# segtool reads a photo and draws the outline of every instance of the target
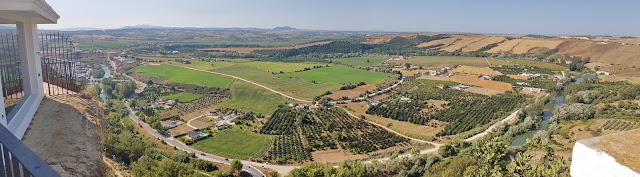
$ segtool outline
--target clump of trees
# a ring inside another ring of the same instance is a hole
[[[566,104],[561,106],[557,108],[553,111],[553,116],[550,117],[550,121],[553,122],[559,120],[584,120],[589,119],[594,117],[596,110],[595,106],[587,104],[577,103],[573,103],[571,104]]]

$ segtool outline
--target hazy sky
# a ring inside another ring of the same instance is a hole
[[[315,0],[161,0],[46,0],[58,13],[61,17],[58,25],[41,25],[45,29],[56,29],[78,27],[118,28],[118,27],[143,24],[174,27],[248,27],[271,28],[278,26],[289,26],[301,29],[346,30],[367,30],[417,32],[461,32],[527,34],[569,34],[578,35],[591,34],[614,35],[629,35],[640,36],[640,1],[634,0],[462,0],[423,1],[415,0]]]

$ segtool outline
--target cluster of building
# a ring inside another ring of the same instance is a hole
[[[152,103],[150,107],[154,109],[169,109],[177,102],[174,100],[167,100],[159,99]]]
[[[135,63],[135,60],[131,59],[132,58],[123,57],[117,56],[119,57],[115,57],[113,58],[123,63],[128,64]]]
[[[211,127],[216,129],[217,130],[221,130],[229,127],[231,123],[235,122],[235,120],[241,116],[242,116],[242,113],[240,113],[235,110],[231,110],[226,113],[217,117],[216,121],[211,125]],[[210,114],[212,114],[210,115],[216,114],[213,110]]]
[[[300,104],[296,106],[296,109],[302,110],[306,109],[311,110],[315,110],[319,108],[319,106],[310,104]]]
[[[530,78],[538,77],[541,75],[539,74],[524,73],[520,73],[522,74],[518,74],[518,76],[522,76]]]
[[[90,65],[82,62],[76,62],[75,66],[75,74],[76,78],[84,78],[89,79],[90,75],[90,72],[92,68]]]

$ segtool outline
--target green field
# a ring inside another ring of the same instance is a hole
[[[271,138],[269,136],[257,134],[246,130],[234,129],[227,129],[213,135],[213,137],[203,140],[193,144],[193,147],[206,152],[230,158],[246,159],[245,160],[261,157],[260,156],[263,152],[267,150],[271,142]]]
[[[106,50],[123,48],[133,44],[135,44],[135,42],[98,42],[96,43],[78,43],[78,49],[83,50],[89,51],[102,50]]]
[[[558,70],[562,71],[567,69],[567,67],[560,65],[552,63],[541,62],[537,61],[526,60],[516,59],[508,59],[510,60],[521,65],[534,66],[542,68],[545,68],[553,70]]]
[[[349,65],[355,67],[367,67],[376,66],[380,64],[386,60],[385,58],[375,57],[354,57],[352,58],[345,58],[333,59],[333,61],[337,63],[338,61],[340,64]]]
[[[352,83],[365,82],[369,84],[374,84],[382,82],[388,77],[392,76],[392,74],[368,71],[352,68],[345,66],[332,66],[330,67],[326,67],[300,72],[286,73],[282,74],[278,74],[279,77],[295,77],[303,79],[312,82],[314,81],[318,83],[330,82],[331,83]]]
[[[147,75],[155,77],[173,82],[191,84],[205,86],[221,88],[226,88],[232,79],[228,77],[214,74],[191,70],[175,66],[167,65],[161,65],[157,66],[139,66],[134,69],[135,72],[141,72]]]
[[[251,66],[253,66],[265,71],[269,72],[273,72],[277,73],[281,71],[284,72],[292,72],[302,70],[305,68],[313,68],[313,66],[324,66],[325,64],[300,63],[293,63],[273,62],[250,62],[246,63],[242,63],[238,65]]]
[[[433,67],[435,68],[448,66],[449,67],[456,65],[464,65],[482,67],[489,67],[488,61],[493,65],[513,65],[505,60],[500,60],[488,58],[476,57],[454,56],[417,56],[406,60],[392,60],[389,62],[396,63],[410,63],[414,65],[420,65],[426,67]]]
[[[340,84],[332,83],[319,83],[315,84],[305,80],[298,78],[278,77],[274,75],[269,72],[259,69],[255,67],[247,66],[236,65],[236,66],[212,70],[213,71],[229,74],[253,81],[266,86],[282,92],[286,94],[301,98],[308,99],[312,99],[317,96],[321,95],[327,91],[334,91],[338,90],[341,86]]]
[[[203,97],[203,95],[190,93],[184,92],[180,92],[182,93],[173,94],[160,97],[161,98],[167,100],[176,100],[179,102],[186,103]]]
[[[230,108],[242,109],[244,111],[251,111],[265,115],[270,115],[276,110],[278,105],[287,101],[285,98],[280,95],[278,95],[267,90],[246,82],[242,81],[234,80],[229,86],[231,94],[231,98],[219,104],[219,106]]]

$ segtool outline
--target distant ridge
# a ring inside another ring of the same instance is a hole
[[[283,26],[281,27],[276,27],[271,30],[274,31],[291,31],[296,30],[298,29],[287,26]]]

